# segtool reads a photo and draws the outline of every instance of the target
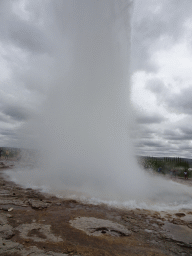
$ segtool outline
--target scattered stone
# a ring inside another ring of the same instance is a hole
[[[76,204],[77,202],[77,201],[73,199],[69,199],[65,201],[64,200],[64,204],[65,202],[72,203]]]
[[[108,220],[93,218],[95,217],[80,217],[69,221],[71,225],[72,226],[80,230],[84,231],[87,235],[98,236],[102,235],[103,234],[120,237],[118,236],[130,236],[131,234],[131,232],[126,228],[122,225]]]
[[[178,217],[184,217],[186,215],[183,213],[176,213],[174,214]]]
[[[192,245],[190,244],[189,244],[182,242],[177,242],[177,245],[182,246],[180,247],[192,248]]]
[[[15,234],[12,230],[4,230],[6,231],[2,231],[1,234],[2,238],[7,240],[12,238]]]
[[[158,241],[152,240],[151,239],[150,243],[157,245],[158,243]]]
[[[187,225],[191,230],[192,228],[192,223],[190,223],[188,224]]]
[[[171,223],[178,225],[183,225],[184,223],[185,222],[180,219],[174,219],[170,221],[172,222]]]
[[[1,210],[6,211],[8,211],[9,207],[3,206],[1,209]]]
[[[151,230],[145,229],[144,231],[148,233],[153,233],[153,230]]]
[[[50,205],[51,204],[40,201],[36,200],[28,200],[29,205],[34,209],[36,209],[41,210],[46,208],[50,206]]]
[[[130,230],[136,233],[140,232],[139,231],[139,228],[135,227]]]
[[[7,165],[3,162],[0,162],[0,168],[8,168],[11,167]]]
[[[9,212],[13,211],[13,208],[9,208],[8,211]]]

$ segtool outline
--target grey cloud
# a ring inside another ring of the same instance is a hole
[[[174,131],[172,127],[166,128],[168,129],[163,129],[163,126],[159,127],[160,126],[155,126],[153,130],[149,129],[145,124],[143,128],[140,133],[141,137],[138,137],[136,145],[137,150],[143,155],[151,155],[155,156],[161,155],[161,153],[165,156],[167,155],[178,154],[179,147],[183,142],[181,141],[186,139],[185,135],[182,133],[180,129],[175,130]],[[186,141],[185,140],[184,144],[188,144],[190,142]]]
[[[2,113],[0,113],[0,122],[8,123],[12,123],[12,119],[4,114]]]
[[[168,128],[170,129],[165,129],[160,133],[157,135],[161,137],[163,141],[169,141],[170,144],[174,145],[178,145],[182,142],[177,142],[180,141],[186,141],[186,140],[190,141],[192,138],[192,130],[191,133],[187,132],[187,133],[182,130],[181,128],[175,127],[173,126],[175,125],[170,125],[172,126]]]
[[[48,46],[48,40],[45,36],[43,32],[36,27],[31,24],[25,23],[21,21],[17,21],[17,22],[12,21],[9,25],[9,32],[8,36],[9,40],[10,41],[19,47],[23,49],[25,49],[34,53],[42,53],[47,52],[50,50]]]
[[[151,45],[155,44],[152,42],[160,36],[163,29],[163,25],[161,25],[162,29],[160,31],[157,25],[157,28],[156,26],[152,28],[150,19],[146,18],[143,18],[139,24],[135,24],[133,27],[132,49],[132,59],[131,63],[133,70],[148,70],[154,72],[158,69],[158,66],[153,62],[151,62],[149,51]]]
[[[191,135],[191,139],[192,137],[192,128],[190,127],[180,127],[180,129],[184,134]],[[186,125],[187,125],[187,124],[186,123]]]
[[[190,152],[192,147],[190,146],[192,145],[186,144],[182,145],[180,145],[179,149],[182,150],[190,150]]]
[[[162,157],[169,156],[181,156],[181,153],[178,154],[178,148],[170,144],[169,146],[165,144],[165,145],[160,144],[156,143],[155,142],[153,146],[153,144],[149,143],[149,147],[148,145],[144,145],[143,147],[138,148],[139,153],[140,155],[151,156],[164,156]]]
[[[185,22],[191,19],[192,1],[188,0],[181,1],[169,0],[159,0],[155,1],[151,0],[137,0],[133,24],[132,53],[132,71],[143,70],[147,73],[157,71],[159,67],[157,66],[156,59],[151,58],[156,51],[164,49],[168,50],[168,48],[178,42],[183,36],[185,32]],[[181,114],[185,114],[189,120],[183,120],[170,124],[169,120],[164,119],[157,115],[138,115],[139,129],[140,133],[138,137],[137,146],[138,151],[144,155],[164,155],[191,156],[191,150],[190,143],[192,139],[192,132],[190,128],[191,124],[190,116],[192,115],[192,90],[191,86],[183,89],[178,93],[170,93],[169,87],[164,84],[158,79],[152,79],[147,82],[145,88],[147,89],[155,95],[158,103],[164,106],[170,113]],[[181,82],[179,77],[174,78],[178,84]],[[147,127],[153,127],[152,131],[145,129]],[[182,145],[181,152],[180,149],[180,145]],[[150,10],[155,10],[154,12]]]
[[[165,88],[165,86],[163,82],[159,79],[152,79],[148,81],[147,82],[145,86],[145,88],[156,94],[160,94],[160,93],[164,92]]]
[[[177,132],[175,130],[169,129],[165,129],[163,133],[163,135],[168,136],[173,136],[177,135]]]
[[[31,22],[33,21],[28,21],[20,19],[17,15],[13,13],[12,8],[12,3],[16,2],[16,0],[12,2],[10,1],[3,1],[1,2],[0,21],[0,35],[1,41],[5,43],[5,44],[9,43],[14,45],[22,49],[24,49],[33,53],[40,53],[49,52],[51,48],[49,47],[50,42],[46,36],[45,32],[41,29],[39,28],[37,24],[33,23]]]
[[[144,139],[149,139],[147,140],[152,139],[155,137],[153,137],[155,132],[155,131],[150,129],[144,125],[144,127],[142,124],[142,129],[140,126],[140,130],[139,133],[140,137]]]
[[[166,121],[166,118],[158,114],[146,114],[146,113],[142,115],[140,113],[136,118],[137,122],[140,124],[158,124],[163,122]]]
[[[15,128],[14,127],[10,128],[12,127],[1,127],[0,129],[1,145],[2,147],[2,142],[7,141],[12,142],[13,140],[17,140],[18,138],[17,132]]]
[[[150,142],[145,142],[144,145],[150,147],[156,147],[157,148],[165,146],[160,142],[152,141],[148,141]]]
[[[16,133],[14,131],[10,130],[4,130],[0,131],[0,133],[1,135],[10,136],[12,137],[16,135]]]
[[[141,133],[141,138],[138,138],[136,145],[137,150],[141,155],[166,156],[181,156],[190,157],[191,147],[191,142],[192,136],[191,132],[192,132],[190,128],[186,128],[182,126],[180,127],[174,126],[174,124],[170,125],[169,124],[169,128],[160,130],[157,128],[152,130],[151,134],[149,129],[144,130],[146,129],[144,129],[142,135]]]
[[[145,87],[153,93],[154,93],[157,98],[157,102],[159,99],[159,103],[164,104],[172,113],[183,114],[192,114],[192,86],[187,86],[189,87],[180,90],[180,92],[174,93],[170,93],[169,88],[164,85],[161,81],[157,79],[152,79],[154,80],[150,80],[147,82]]]
[[[135,13],[133,21],[132,54],[132,70],[146,70],[154,72],[159,68],[156,65],[155,60],[151,59],[151,53],[153,48],[154,50],[157,43],[159,48],[161,47],[159,43],[162,37],[166,37],[171,42],[175,42],[181,38],[184,31],[184,24],[188,18],[191,18],[192,1],[189,0],[179,1],[172,0],[168,1],[163,0],[155,1],[151,0],[145,1],[141,0],[137,0],[136,3]],[[154,5],[154,7],[159,7],[159,12],[152,12],[150,7]],[[162,44],[162,49],[163,47],[167,47],[167,44]]]
[[[161,140],[162,141],[158,143],[158,141],[152,141],[146,142],[148,141],[142,141],[142,144],[140,143],[137,144],[137,151],[139,155],[143,155],[148,156],[146,155],[153,156],[164,156],[162,157],[168,156],[172,156],[186,157],[191,158],[191,146],[190,141],[179,141],[179,144],[178,141],[166,141],[166,139],[162,137]]]
[[[166,105],[169,109],[173,110],[177,113],[180,114],[184,113],[185,114],[192,114],[192,86],[190,86],[187,88],[182,89],[179,93],[172,93],[171,95],[167,95],[164,99]]]
[[[7,106],[3,106],[2,111],[4,114],[8,116],[17,121],[23,121],[27,120],[30,116],[30,114],[29,110],[23,107],[16,105],[5,105]]]
[[[191,135],[181,134],[177,133],[179,134],[175,133],[177,134],[169,135],[165,135],[164,139],[171,141],[180,141],[187,140],[191,140],[192,136],[191,138]]]

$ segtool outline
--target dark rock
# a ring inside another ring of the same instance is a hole
[[[2,233],[2,238],[3,238],[7,240],[12,238],[15,234],[12,230],[8,230],[0,232]]]
[[[183,213],[176,213],[174,214],[178,217],[184,217],[186,215]]]
[[[4,205],[1,209],[1,210],[6,211],[8,211],[9,207],[5,206]]]

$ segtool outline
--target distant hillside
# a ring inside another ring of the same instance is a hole
[[[148,159],[148,158],[155,159],[159,162],[160,161],[165,161],[163,160],[168,159],[171,161],[169,162],[174,162],[175,159],[179,159],[178,158],[172,157],[165,157],[167,156],[163,157],[155,157],[141,156],[137,156],[137,157],[139,161],[140,163],[140,161],[144,161]],[[179,158],[181,162],[188,162],[190,168],[192,168],[192,159],[186,158]]]

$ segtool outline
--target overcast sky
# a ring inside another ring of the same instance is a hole
[[[132,25],[131,88],[131,97],[132,103],[138,123],[136,140],[137,154],[152,156],[178,156],[191,158],[192,138],[192,59],[192,0],[136,0],[133,16]],[[0,142],[1,146],[18,146],[17,131],[24,123],[32,117],[44,100],[49,87],[56,82],[55,77],[60,74],[61,70],[59,59],[61,55],[66,57],[66,62],[62,62],[62,72],[67,72],[67,65],[69,41],[60,32],[64,22],[67,22],[67,16],[59,19],[54,13],[61,12],[59,6],[62,1],[58,0],[56,6],[53,1],[45,0],[0,0]]]
[[[132,73],[132,98],[133,104],[136,109],[140,136],[137,141],[138,151],[139,154],[154,156],[163,155],[176,156],[191,157],[192,139],[192,75],[192,1],[188,0],[144,0],[137,0],[136,3],[133,24],[132,61],[133,68]]]

